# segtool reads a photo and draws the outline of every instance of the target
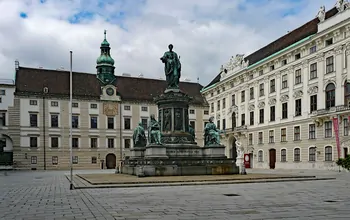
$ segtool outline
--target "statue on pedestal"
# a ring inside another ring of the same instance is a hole
[[[167,89],[178,89],[179,87],[179,82],[181,75],[181,67],[180,58],[173,50],[172,52],[173,46],[171,43],[168,47],[170,51],[165,52],[163,56],[159,59],[166,65],[164,65],[164,69],[166,77],[167,85]]]
[[[220,133],[224,133],[218,129],[217,128],[213,121],[214,119],[214,117],[212,115],[209,119],[209,122],[206,124],[205,129],[204,139],[205,144],[204,144],[205,146],[212,145],[220,145]]]
[[[161,145],[161,137],[160,124],[155,120],[155,116],[153,113],[150,117],[150,121],[148,129],[148,134],[149,144],[156,144]]]
[[[146,138],[144,129],[141,122],[140,122],[138,126],[135,129],[133,135],[133,139],[134,147],[145,147],[147,144],[147,138]]]

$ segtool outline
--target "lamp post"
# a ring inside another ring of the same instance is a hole
[[[70,155],[70,190],[73,190],[73,159],[72,142],[72,51],[70,51],[70,91],[69,112],[69,137]]]

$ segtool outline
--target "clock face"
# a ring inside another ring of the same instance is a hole
[[[108,89],[106,91],[107,95],[112,96],[114,93],[114,89],[110,88],[106,88]]]

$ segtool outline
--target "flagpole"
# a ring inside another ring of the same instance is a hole
[[[69,117],[70,115],[69,126],[69,138],[70,156],[70,190],[74,189],[73,188],[73,161],[72,142],[72,51],[70,51],[70,99],[69,106],[70,110]]]

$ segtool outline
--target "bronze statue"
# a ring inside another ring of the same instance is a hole
[[[148,134],[149,144],[156,144],[161,145],[161,134],[160,127],[159,123],[155,120],[155,117],[153,113],[150,117],[150,121],[148,129]]]
[[[213,121],[214,119],[213,115],[212,117],[209,118],[209,122],[206,124],[205,129],[204,139],[205,143],[204,145],[206,146],[213,145],[220,145],[220,133],[223,133],[223,131],[221,131],[218,129],[217,128]]]
[[[171,43],[168,47],[170,51],[165,52],[163,56],[159,59],[166,65],[164,65],[164,69],[166,77],[167,85],[168,83],[167,89],[178,89],[179,87],[179,82],[181,75],[181,68],[180,57],[178,57],[177,53],[173,51],[173,46]]]
[[[138,126],[135,129],[133,135],[133,139],[134,147],[145,147],[147,144],[147,140],[146,138],[144,129],[141,122],[140,122]]]

